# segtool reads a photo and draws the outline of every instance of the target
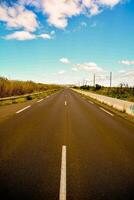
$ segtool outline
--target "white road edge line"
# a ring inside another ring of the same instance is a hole
[[[94,104],[92,101],[88,100],[91,104]]]
[[[65,101],[65,106],[67,106],[67,101]]]
[[[16,112],[16,114],[18,114],[31,107],[31,105],[28,106]]]
[[[39,103],[43,101],[45,99],[40,99],[42,100],[38,100],[37,103]]]
[[[62,147],[62,151],[61,166],[61,172],[60,183],[60,187],[59,200],[66,200],[66,147],[64,144]]]
[[[101,107],[99,108],[108,114],[112,116],[113,116],[115,115]]]

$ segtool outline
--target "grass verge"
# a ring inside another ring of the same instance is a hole
[[[8,105],[20,103],[23,103],[27,101],[32,101],[30,100],[45,98],[47,96],[52,94],[53,93],[57,92],[59,89],[56,89],[52,90],[48,90],[38,94],[37,93],[35,94],[33,93],[32,95],[32,93],[25,97],[23,97],[21,96],[15,99],[11,99],[5,100],[0,101],[0,106]]]

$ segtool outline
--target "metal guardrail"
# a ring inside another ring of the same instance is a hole
[[[45,91],[33,93],[31,93],[23,95],[14,96],[2,98],[0,98],[0,101],[13,100],[20,98],[25,98],[29,96],[37,95],[42,94],[46,92],[55,91],[53,90],[45,90]]]

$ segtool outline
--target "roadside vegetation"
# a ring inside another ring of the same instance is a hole
[[[57,85],[47,84],[40,83],[36,83],[31,81],[26,81],[10,80],[6,79],[8,78],[0,77],[0,106],[5,105],[13,104],[18,103],[22,103],[31,100],[35,99],[39,99],[47,96],[61,89],[61,86]]]
[[[76,87],[75,85],[75,88],[81,89],[96,93],[98,94],[107,96],[115,98],[124,100],[134,102],[134,87],[128,87],[127,85],[123,86],[123,84],[119,84],[121,85],[118,87],[106,87],[96,84],[95,87],[87,85],[84,85],[80,87]]]
[[[10,80],[6,79],[8,78],[0,77],[0,98],[15,96],[27,94],[31,94],[32,93],[45,91],[53,89],[58,89],[61,87],[57,85],[52,85],[40,83],[36,83],[31,81],[26,81]]]

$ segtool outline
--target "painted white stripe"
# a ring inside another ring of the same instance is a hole
[[[92,101],[88,100],[91,104],[94,104]]]
[[[16,114],[18,114],[31,107],[31,105],[28,106],[16,112]]]
[[[61,172],[60,183],[60,187],[59,200],[66,200],[66,147],[64,144],[62,147],[62,152],[61,167]]]
[[[43,101],[45,99],[41,99],[41,100],[36,101],[39,103]]]
[[[113,116],[115,115],[101,107],[99,108],[108,114],[112,116]]]
[[[67,106],[67,101],[65,101],[65,106]]]

